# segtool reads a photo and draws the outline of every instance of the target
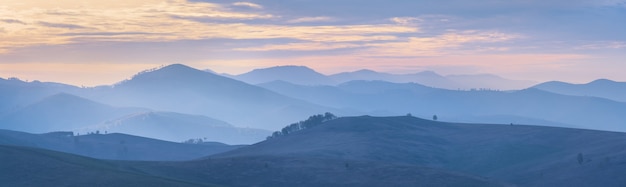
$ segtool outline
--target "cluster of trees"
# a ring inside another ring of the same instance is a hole
[[[200,144],[204,143],[207,138],[205,137],[204,138],[200,138],[190,139],[182,142],[180,143],[193,144]]]
[[[316,126],[317,126],[327,121],[333,120],[337,118],[334,114],[327,112],[324,114],[319,114],[311,116],[306,120],[295,123],[293,123],[285,127],[280,131],[277,131],[267,138],[268,139],[274,138],[286,135],[302,130]]]

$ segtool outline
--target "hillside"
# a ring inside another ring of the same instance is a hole
[[[60,132],[41,134],[33,134],[14,131],[0,130],[0,144],[5,145],[23,146],[39,148],[58,151],[101,159],[120,160],[166,161],[183,160],[189,160],[198,158],[235,149],[241,147],[222,144],[221,143],[193,144],[176,143],[123,134],[96,134],[75,136],[70,132]]]
[[[35,133],[42,133],[54,131],[66,131],[100,123],[110,119],[119,117],[133,113],[147,110],[146,109],[125,107],[115,107],[93,101],[73,95],[64,93],[60,93],[46,97],[34,103],[18,109],[3,116],[0,116],[0,128],[5,129],[23,131]]]
[[[465,88],[464,86],[454,82],[432,71],[424,71],[416,73],[408,74],[395,74],[378,72],[370,70],[365,69],[360,71],[338,73],[328,76],[339,83],[343,83],[353,81],[382,81],[398,83],[410,83],[412,82],[433,87],[440,88],[447,88],[452,89]]]
[[[0,185],[5,186],[130,186],[204,186],[202,185],[185,182],[147,175],[134,171],[121,168],[119,165],[111,162],[63,153],[33,148],[0,145],[0,171],[2,171],[2,175],[0,175]]]
[[[533,88],[539,89],[555,93],[567,95],[582,96],[588,96],[599,97],[613,100],[622,102],[626,102],[626,82],[618,82],[610,80],[604,79],[600,79],[584,84],[574,84],[563,82],[557,81],[553,81],[540,84],[533,86]]]
[[[270,129],[280,128],[285,124],[305,117],[312,113],[319,113],[336,110],[329,108],[309,103],[305,101],[295,99],[255,86],[246,83],[210,73],[179,64],[175,64],[138,74],[131,79],[112,86],[95,89],[87,97],[100,102],[118,106],[126,106],[143,107],[161,111],[169,111],[173,112],[214,117],[239,127]],[[268,117],[270,116],[282,116],[280,117]]]
[[[626,171],[626,137],[624,133],[521,125],[474,124],[436,122],[408,116],[396,117],[380,117],[362,116],[338,118],[310,128],[245,147],[195,160],[179,162],[124,162],[102,161],[29,148],[20,148],[0,146],[2,160],[1,169],[14,169],[10,176],[18,177],[31,176],[46,178],[50,173],[49,167],[63,167],[65,173],[74,174],[73,167],[83,167],[84,175],[111,169],[119,175],[142,175],[134,181],[144,182],[155,179],[186,184],[215,184],[229,186],[467,186],[624,186],[626,180],[620,175]],[[105,173],[94,184],[110,182],[118,177]],[[23,167],[26,161],[22,157],[35,161],[37,167]],[[25,184],[12,178],[1,181],[5,184]],[[72,166],[58,166],[59,160]],[[23,150],[27,152],[25,156],[14,152]],[[29,184],[44,184],[39,179]],[[44,162],[50,159],[55,161]]]
[[[525,123],[550,126],[571,127],[577,127],[591,129],[617,131],[626,131],[626,117],[626,103],[595,97],[561,95],[536,89],[528,89],[517,91],[511,91],[473,90],[469,91],[449,90],[433,88],[414,83],[395,83],[380,81],[352,81],[335,86],[303,86],[291,84],[284,82],[276,82],[259,85],[273,91],[304,100],[346,110],[357,111],[363,114],[378,115],[403,115],[408,113],[425,118],[429,118],[433,115],[438,115],[448,121],[470,121],[488,123]]]
[[[42,99],[49,96],[62,92],[77,92],[80,88],[68,85],[56,83],[49,83],[36,81],[30,82],[26,82],[15,78],[5,79],[0,78],[0,117],[4,114],[26,106]]]
[[[495,181],[480,177],[437,169],[403,164],[354,160],[336,159],[327,159],[300,157],[263,156],[247,157],[216,158],[178,163],[147,163],[133,165],[133,167],[145,173],[156,176],[176,178],[178,180],[188,181],[196,183],[210,183],[228,186],[265,186],[269,187],[278,186],[294,186],[311,187],[326,186],[330,187],[351,186],[363,186],[367,187],[386,186],[451,186],[480,187],[503,186],[503,184]]]
[[[270,133],[270,131],[258,129],[236,127],[226,122],[200,115],[193,115],[168,112],[140,112],[107,121],[97,125],[83,128],[77,131],[82,133],[99,131],[102,132],[107,131],[110,133],[123,133],[169,141],[180,142],[191,139],[201,138],[229,144],[252,144],[264,140]]]
[[[379,72],[365,69],[357,71],[339,73],[328,76],[332,79],[339,83],[343,83],[353,81],[382,81],[398,83],[417,83],[431,87],[454,90],[461,89],[482,89],[480,88],[498,90],[517,90],[527,88],[535,83],[531,81],[513,80],[504,78],[490,74],[449,75],[443,76],[431,71],[425,71],[409,74],[395,74]]]
[[[623,148],[626,144],[626,136],[622,133],[547,127],[514,125],[465,124],[436,122],[410,117],[374,117],[364,116],[340,118],[316,127],[286,136],[269,140],[247,147],[214,156],[220,158],[256,157],[263,156],[370,161],[420,166],[472,174],[523,186],[620,186],[626,183],[626,179],[619,176],[626,171],[626,152]],[[584,160],[580,163],[576,160],[579,152]]]
[[[256,84],[270,82],[279,80],[289,82],[294,84],[307,85],[332,85],[336,82],[330,78],[307,67],[303,66],[277,66],[266,68],[258,69],[239,75],[233,76],[233,78],[250,84]]]

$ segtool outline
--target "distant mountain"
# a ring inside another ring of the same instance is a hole
[[[321,113],[329,111],[336,112],[334,109],[317,105],[278,94],[260,87],[247,84],[243,82],[195,69],[179,64],[175,64],[151,71],[143,72],[126,81],[122,82],[110,87],[104,87],[92,90],[91,94],[86,96],[94,100],[118,106],[131,106],[148,108],[160,111],[170,111],[180,113],[210,116],[223,120],[240,127],[245,127],[267,129],[275,129],[312,114]]]
[[[249,144],[259,142],[269,135],[271,131],[248,128],[239,128],[222,121],[199,115],[192,115],[169,112],[154,112],[147,109],[124,107],[114,107],[69,94],[62,93],[47,97],[37,102],[0,117],[0,128],[35,133],[43,133],[55,131],[72,131],[83,134],[98,131],[102,132],[123,133],[164,140],[178,142],[196,138],[233,144]]]
[[[503,78],[502,77],[490,74],[476,74],[474,75],[450,75],[444,76],[448,79],[462,86],[466,89],[482,89],[480,88],[487,89],[510,90],[518,90],[528,88],[537,83],[533,81],[519,80],[514,80]]]
[[[461,87],[461,86],[434,72],[430,71],[425,71],[417,73],[411,74],[397,74],[383,73],[365,69],[361,70],[352,72],[347,72],[330,75],[330,78],[340,83],[359,80],[372,81],[383,81],[399,83],[409,83],[413,82],[428,86],[440,88],[449,88],[456,89]]]
[[[332,79],[329,78],[324,75],[319,73],[314,70],[304,66],[277,66],[275,67],[266,68],[260,69],[256,69],[250,72],[234,76],[233,78],[251,84],[256,84],[270,82],[279,80],[296,84],[305,85],[331,85],[335,83]]]
[[[510,90],[515,90],[527,88],[535,83],[531,81],[512,80],[489,74],[463,75],[453,75],[443,76],[431,71],[427,71],[411,74],[397,74],[383,73],[365,69],[358,71],[340,73],[329,76],[337,82],[341,83],[358,80],[381,81],[400,83],[416,83],[431,87],[455,90],[460,89],[479,89]]]
[[[154,176],[134,171],[130,168],[121,167],[123,165],[112,162],[63,153],[59,152],[33,148],[14,146],[0,145],[0,171],[3,171],[0,177],[0,185],[5,186],[118,186],[122,187],[143,186],[199,186],[196,184]]]
[[[618,82],[610,80],[604,79],[600,79],[593,81],[586,84],[572,84],[564,82],[554,81],[539,84],[533,87],[534,88],[565,95],[586,96],[599,97],[613,100],[622,102],[626,102],[626,82]]]
[[[26,82],[15,78],[5,79],[0,78],[0,115],[8,113],[49,96],[62,92],[68,92],[66,93],[76,92],[80,90],[80,88],[68,85],[56,83],[51,83],[35,81],[31,82]]]
[[[263,140],[272,132],[265,130],[246,128],[239,128],[225,122],[204,116],[183,114],[170,112],[141,112],[115,119],[109,120],[99,125],[88,127],[78,130],[78,132],[94,132],[96,131],[114,133],[123,133],[169,141],[180,142],[194,138],[198,138],[213,141],[231,144],[252,144]]]
[[[330,86],[317,86],[311,87],[294,85],[283,82],[276,82],[259,85],[282,94],[320,104],[357,112],[373,115],[401,115],[409,113],[426,118],[437,115],[444,121],[455,121],[490,122],[531,123],[539,125],[574,127],[618,131],[626,131],[626,117],[626,103],[622,103],[600,98],[582,97],[561,95],[534,89],[508,92],[484,90],[464,91],[437,89],[413,83],[394,83],[379,81],[351,81],[334,87]]]
[[[39,101],[8,113],[4,116],[0,116],[0,128],[14,130],[36,133],[42,133],[54,131],[69,130],[77,129],[83,127],[100,123],[110,119],[119,117],[141,111],[145,111],[147,109],[123,107],[114,107],[96,102],[77,96],[64,93],[60,93],[45,98]]]
[[[344,160],[348,167],[354,161],[400,164],[427,167],[450,172],[460,172],[522,186],[618,186],[626,184],[626,179],[619,176],[626,171],[626,165],[620,164],[626,162],[626,153],[619,148],[626,145],[626,134],[620,133],[587,130],[518,125],[500,125],[444,123],[409,117],[347,117],[329,121],[321,125],[284,136],[272,139],[250,146],[210,157],[213,158],[293,157],[298,158]],[[466,186],[461,183],[457,184],[451,186]]]
[[[0,145],[6,145],[23,146],[39,148],[58,151],[101,159],[120,160],[164,161],[189,160],[198,158],[235,149],[242,146],[234,146],[218,143],[192,144],[170,142],[142,137],[116,133],[110,134],[104,134],[76,135],[71,132],[58,132],[42,134],[34,134],[5,130],[0,130]]]

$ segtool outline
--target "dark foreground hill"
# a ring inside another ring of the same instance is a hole
[[[407,165],[391,164],[380,162],[351,161],[326,159],[272,157],[253,157],[210,159],[184,162],[133,162],[105,161],[58,152],[32,148],[8,146],[0,145],[0,185],[5,186],[212,186],[216,183],[220,186],[387,186],[455,186],[482,187],[499,186],[502,185],[482,178],[457,173],[422,167]]]
[[[241,147],[217,143],[191,144],[170,142],[159,140],[117,133],[111,134],[95,134],[75,136],[70,132],[61,132],[41,134],[34,134],[5,130],[0,130],[0,145],[4,145],[25,146],[53,150],[101,159],[124,160],[161,161],[174,161],[189,160],[198,158],[235,149]]]
[[[522,186],[626,186],[626,179],[620,176],[626,172],[626,134],[621,133],[574,129],[532,126],[514,125],[462,124],[436,122],[410,117],[364,117],[341,118],[327,122],[319,126],[282,137],[274,138],[258,144],[217,155],[217,157],[243,157],[274,156],[323,159],[356,160],[364,162],[378,162],[421,166],[471,174]]]
[[[130,170],[116,163],[58,152],[32,148],[0,145],[0,186],[130,186],[201,186],[201,185],[143,174],[135,171]]]
[[[374,117],[364,116],[338,118],[303,130],[276,137],[260,143],[197,160],[180,162],[112,162],[119,170],[136,172],[156,178],[195,184],[215,184],[227,186],[510,186],[626,186],[626,178],[621,176],[626,172],[626,134],[620,133],[575,129],[517,125],[465,124],[436,122],[407,116],[399,117]],[[45,172],[33,174],[25,173],[12,175],[23,178],[45,176]],[[3,163],[16,161],[2,159]],[[101,166],[93,165],[94,169],[98,170]]]

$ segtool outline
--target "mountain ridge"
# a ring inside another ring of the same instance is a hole
[[[551,81],[535,85],[534,88],[565,95],[586,96],[599,97],[613,100],[621,102],[626,102],[626,95],[623,93],[626,93],[626,82],[619,82],[607,79],[599,79],[583,84],[574,84],[565,82],[557,81]]]

